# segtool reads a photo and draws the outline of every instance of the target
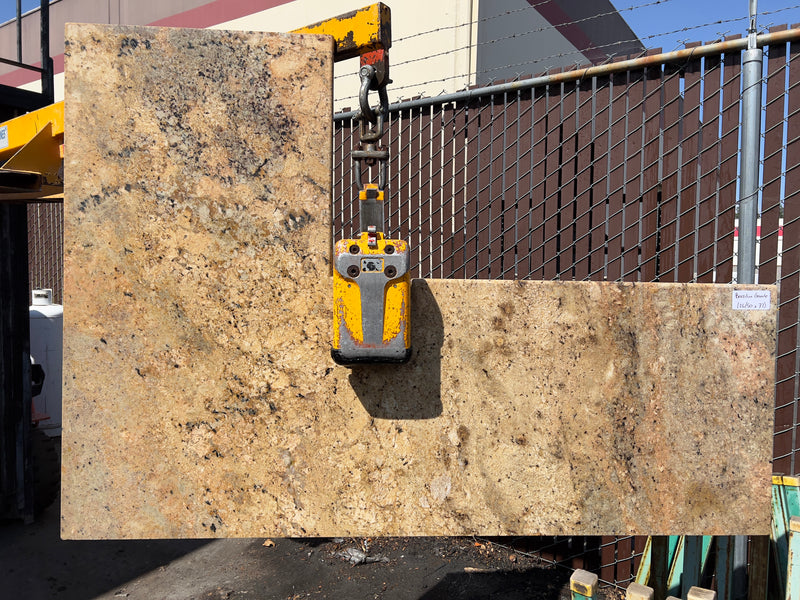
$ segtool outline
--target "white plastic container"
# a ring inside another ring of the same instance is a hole
[[[32,399],[37,412],[47,414],[50,418],[39,423],[38,427],[42,429],[51,436],[61,436],[62,414],[62,371],[63,349],[63,306],[52,303],[52,289],[34,289],[32,293],[32,304],[29,308],[30,330],[30,353],[34,362],[41,365],[45,373],[45,378],[41,394]]]

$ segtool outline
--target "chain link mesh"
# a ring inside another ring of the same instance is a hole
[[[673,64],[649,64],[639,69],[581,81],[483,96],[478,99],[391,112],[387,145],[391,148],[388,233],[410,241],[414,277],[453,278],[580,280],[703,283],[735,283],[739,138],[741,99],[741,53],[737,51]],[[759,282],[780,285],[774,471],[795,474],[797,453],[800,320],[800,121],[800,66],[797,43],[766,48],[763,153],[758,265]],[[597,565],[606,584],[622,587],[634,578],[646,538],[628,536],[595,538],[537,538],[541,558],[570,567]],[[335,205],[340,212],[334,224],[334,238],[352,237],[358,220],[348,154],[353,144],[354,121],[339,118],[336,123]]]

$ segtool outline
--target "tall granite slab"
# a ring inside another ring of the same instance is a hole
[[[80,25],[67,29],[65,203],[65,335],[62,533],[64,538],[516,534],[761,534],[768,533],[776,292],[775,287],[648,284],[415,280],[412,285],[413,355],[409,365],[348,369],[334,365],[329,354],[332,314],[330,263],[331,43],[315,36]],[[733,299],[741,289],[760,292],[759,303]]]

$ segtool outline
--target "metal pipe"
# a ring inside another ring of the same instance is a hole
[[[462,101],[495,94],[524,90],[551,84],[580,80],[666,63],[685,61],[690,59],[727,52],[747,49],[749,39],[737,39],[665,53],[569,71],[536,77],[519,81],[500,84],[431,97],[396,103],[389,106],[389,110],[395,112],[401,110]],[[756,43],[758,47],[774,44],[800,40],[800,29],[791,29],[756,36]],[[334,114],[334,122],[354,118],[359,111],[349,111]]]
[[[16,0],[16,13],[17,53],[17,62],[21,63],[23,59],[22,58],[22,19],[21,4],[21,0]]]
[[[763,51],[758,46],[756,21],[757,9],[757,0],[749,0],[749,27],[747,39],[747,50],[743,53],[742,76],[743,85],[742,106],[742,126],[739,201],[739,223],[737,283],[755,284],[756,250],[760,146],[760,140]],[[747,597],[747,536],[738,535],[734,537],[732,582],[733,600],[742,600]]]
[[[0,64],[5,64],[22,69],[34,71],[39,73],[44,72],[44,69],[37,67],[18,62],[13,60],[7,59],[0,57]]]
[[[739,198],[739,223],[737,283],[755,283],[755,265],[758,187],[759,183],[760,127],[762,84],[763,51],[756,46],[754,0],[750,0],[751,17],[750,22],[751,29],[747,38],[748,48],[743,54],[742,75],[743,86],[742,103],[742,131]]]
[[[54,99],[54,84],[53,63],[50,54],[49,25],[50,25],[49,12],[49,4],[50,0],[40,0],[40,32],[41,62],[43,71],[41,75],[41,88],[42,94],[47,104],[53,103]]]

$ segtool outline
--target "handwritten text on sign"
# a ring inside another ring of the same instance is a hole
[[[770,290],[733,290],[732,295],[732,310],[769,310],[771,302]]]

